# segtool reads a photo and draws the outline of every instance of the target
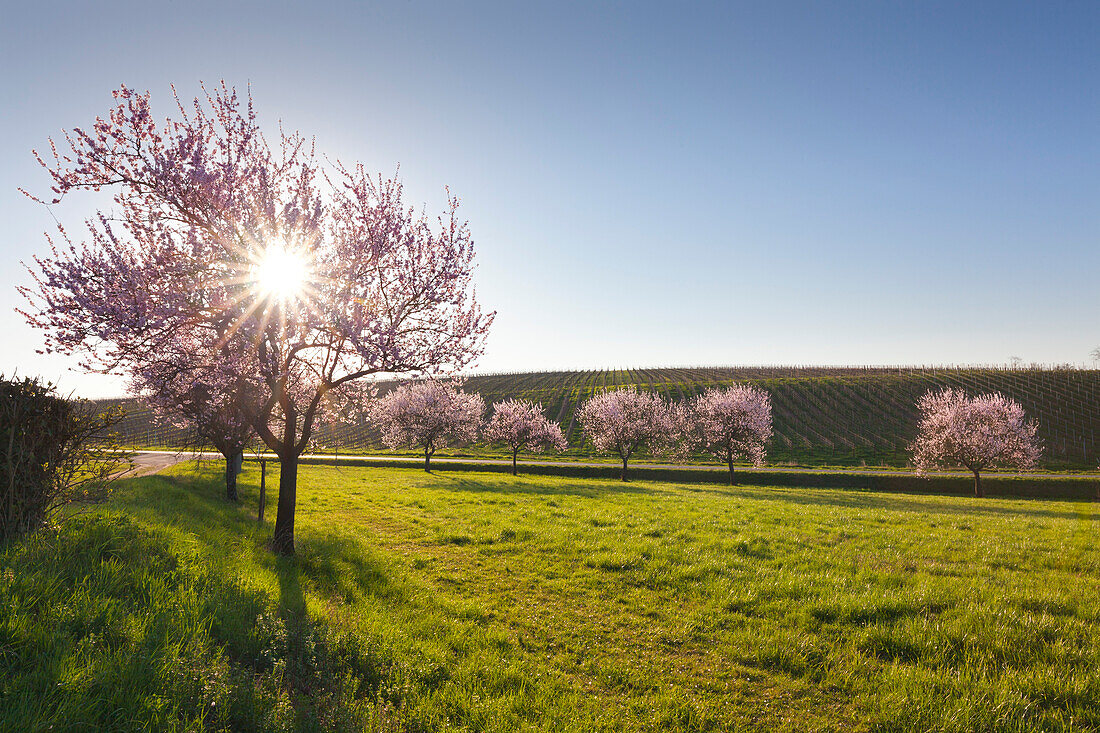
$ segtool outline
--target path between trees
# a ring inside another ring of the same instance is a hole
[[[186,460],[205,459],[222,459],[221,454],[213,451],[199,453],[162,450],[134,450],[135,469],[123,475],[127,478],[153,474]],[[828,468],[773,466],[760,467],[738,466],[738,470],[765,473],[815,473],[849,475],[909,476],[916,475],[912,469],[866,468]],[[422,466],[422,459],[414,456],[303,454],[301,460],[338,460],[343,463],[356,463],[367,465],[376,462],[390,462],[396,460],[408,460],[411,465]],[[1100,478],[1096,472],[1008,472],[990,471],[982,475],[1000,478],[1046,477],[1055,478]],[[518,466],[554,466],[588,468],[614,468],[617,464],[606,462],[531,460],[520,460]],[[704,464],[635,463],[630,467],[640,469],[685,470],[711,469],[717,471],[726,471],[724,466]],[[491,466],[511,466],[511,459],[434,457],[431,463],[445,465],[449,463],[476,464]],[[938,471],[927,473],[933,477],[971,477],[969,471]],[[246,461],[258,460],[253,455],[246,453]],[[267,460],[278,461],[274,455],[266,455]]]
[[[133,467],[119,474],[118,478],[132,478],[155,474],[178,463],[187,460],[191,456],[165,451],[135,451],[132,459]]]

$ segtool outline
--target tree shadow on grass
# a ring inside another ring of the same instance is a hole
[[[170,559],[184,563],[194,582],[211,638],[242,674],[230,682],[241,687],[245,706],[262,675],[268,675],[264,689],[283,687],[289,701],[291,727],[296,730],[360,730],[364,702],[372,699],[394,678],[396,666],[388,640],[369,636],[330,612],[352,598],[402,598],[405,594],[403,581],[393,577],[391,564],[367,542],[345,535],[306,512],[299,516],[298,555],[287,559],[268,550],[274,516],[262,524],[254,519],[258,472],[241,476],[241,505],[225,501],[221,473],[202,469],[123,481],[105,511],[137,528],[149,528]],[[180,615],[175,606],[163,605],[159,624],[146,636],[155,649],[170,647]],[[147,674],[146,655],[133,655],[134,664],[113,675],[125,681]],[[126,572],[147,566],[152,556],[148,548],[138,547],[124,563]],[[143,584],[134,605],[141,614],[160,600],[145,597]],[[247,707],[247,716],[264,713]],[[173,588],[191,589],[173,582]],[[219,676],[218,688],[227,682]],[[185,669],[206,669],[197,665]]]
[[[395,600],[405,597],[403,588],[394,578],[386,561],[358,539],[338,534],[322,534],[306,529],[301,534],[295,558],[279,558],[289,561],[308,583],[308,589],[323,598],[353,604],[363,598]]]
[[[1012,517],[1017,516],[1058,519],[1079,519],[1087,521],[1100,521],[1100,516],[1093,501],[1059,499],[1059,503],[1068,503],[1081,508],[1077,511],[1053,509],[1043,505],[1050,500],[1022,497],[1004,497],[1016,502],[1026,503],[1026,506],[1004,504],[1001,498],[982,498],[936,494],[885,494],[880,491],[853,488],[839,489],[820,489],[816,488],[796,489],[777,487],[760,488],[754,487],[717,489],[692,486],[687,491],[721,494],[727,496],[811,506],[829,506],[845,508],[911,512],[929,514]],[[927,496],[941,501],[919,501],[918,496]]]
[[[158,475],[125,480],[109,504],[132,515],[171,530],[188,531],[214,539],[211,535],[223,535],[231,531],[237,537],[254,533],[263,526],[256,522],[251,507],[243,501],[238,504],[227,502],[219,491],[224,491],[224,486],[201,475]]]
[[[262,524],[255,519],[257,487],[248,480],[256,477],[244,475],[239,484],[241,503],[228,503],[223,496],[224,487],[220,473],[215,476],[198,471],[194,474],[148,476],[128,482],[118,494],[114,507],[185,541],[192,539],[195,550],[214,559],[228,545],[244,545],[245,550],[253,553],[251,560],[257,565],[272,572],[278,579],[280,608],[296,616],[305,613],[307,592],[348,602],[364,596],[391,597],[401,592],[384,560],[358,539],[335,533],[329,529],[318,531],[299,519],[296,541],[297,556],[289,558],[278,556],[268,548],[275,516],[271,513]]]
[[[508,494],[556,496],[567,495],[595,498],[610,494],[652,495],[660,492],[650,487],[637,485],[633,483],[602,479],[587,479],[554,481],[550,484],[528,482],[521,480],[525,477],[502,477],[497,480],[485,482],[452,475],[437,475],[438,478],[448,481],[455,490],[489,494]]]

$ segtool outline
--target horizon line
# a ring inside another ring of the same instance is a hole
[[[460,379],[543,374],[564,374],[647,371],[697,370],[701,371],[774,370],[807,371],[841,370],[875,372],[897,371],[902,372],[967,371],[1042,372],[1075,371],[1087,372],[1100,371],[1100,368],[1070,363],[1048,363],[1033,362],[1025,364],[1000,363],[952,364],[867,364],[861,365],[847,364],[785,364],[693,365],[599,368],[560,368],[533,370],[470,372],[444,376],[445,379]],[[142,394],[121,394],[91,398],[81,398],[96,402],[143,398]],[[383,379],[369,380],[378,383],[398,381],[416,380],[424,377],[409,377],[391,376]]]

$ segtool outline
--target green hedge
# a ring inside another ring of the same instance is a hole
[[[890,492],[961,495],[973,496],[973,479],[968,476],[940,476],[921,478],[913,474],[877,474],[854,472],[833,472],[797,471],[771,472],[737,469],[736,474],[738,482],[745,485],[802,488],[830,488]],[[983,490],[988,495],[1081,500],[1097,498],[1100,480],[1094,478],[1058,477],[1039,475],[1024,477],[1008,477],[990,473],[982,477]],[[727,469],[715,467],[659,468],[639,464],[629,468],[629,476],[635,480],[665,481],[683,483],[729,484]],[[543,475],[585,478],[618,479],[620,468],[614,464],[603,466],[582,466],[531,464],[520,464],[521,475]],[[326,465],[361,465],[366,466],[423,469],[423,461],[399,458],[358,461],[341,458],[313,457],[301,459],[303,464]],[[451,461],[435,461],[432,468],[437,471],[473,471],[510,473],[512,465]]]

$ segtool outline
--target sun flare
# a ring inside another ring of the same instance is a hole
[[[283,301],[294,299],[302,296],[308,276],[308,263],[300,253],[289,250],[281,244],[272,244],[264,251],[254,267],[255,284],[260,293],[270,298]]]

